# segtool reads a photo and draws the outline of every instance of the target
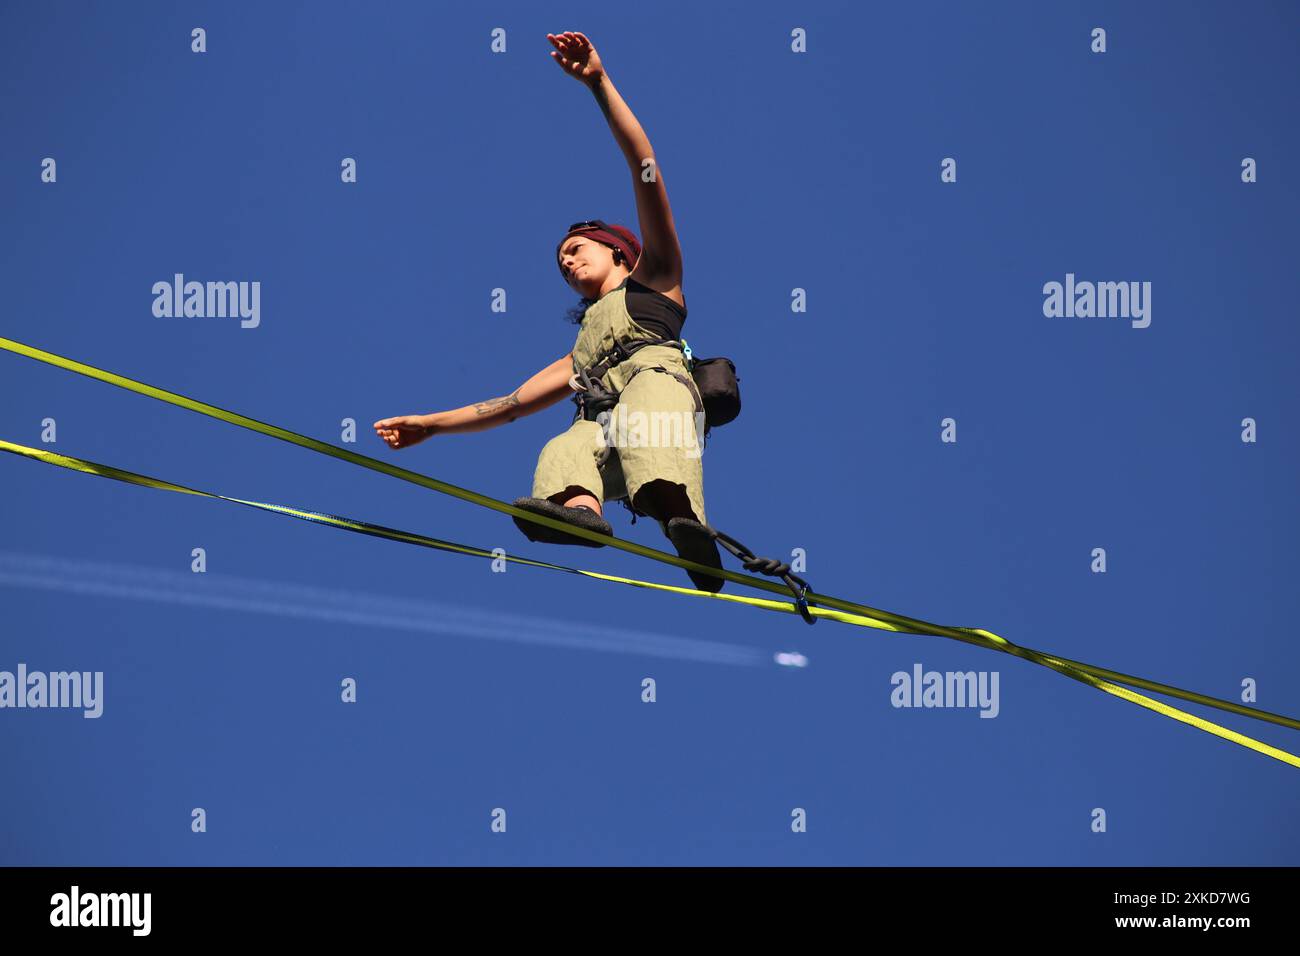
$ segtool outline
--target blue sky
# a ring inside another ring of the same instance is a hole
[[[730,355],[741,373],[742,416],[714,434],[704,459],[709,520],[766,555],[805,549],[814,589],[929,621],[990,629],[1018,643],[1230,699],[1253,677],[1263,709],[1300,714],[1300,652],[1287,624],[1296,617],[1295,266],[1295,7],[1292,3],[656,4],[652,17],[590,2],[551,12],[529,4],[17,4],[0,13],[0,270],[8,294],[0,334],[338,444],[340,422],[447,409],[504,394],[569,350],[575,333],[552,250],[570,221],[598,217],[637,226],[628,171],[591,96],[550,63],[546,32],[586,32],[653,143],[685,253],[686,335],[698,355]],[[1020,661],[939,638],[895,635],[602,583],[379,541],[206,500],[138,489],[7,456],[0,463],[0,669],[104,671],[104,713],[0,710],[0,862],[11,864],[458,864],[1275,865],[1300,863],[1296,770]],[[684,573],[622,553],[530,544],[505,516],[7,353],[0,353],[0,437],[243,498],[293,505],[590,569],[684,585]],[[566,403],[491,432],[444,436],[395,454],[362,429],[355,449],[506,501],[529,493],[537,452],[570,422]],[[199,280],[260,280],[262,323],[153,317],[151,286],[179,272]],[[1043,286],[1070,273],[1082,280],[1151,282],[1152,323],[1043,316]],[[933,670],[999,672],[1000,711],[893,708],[891,674]],[[1295,752],[1296,732],[1222,714],[1223,723]],[[657,526],[609,508],[617,535],[665,548]],[[359,182],[339,182],[342,157],[357,158]],[[208,53],[189,52],[192,27],[207,28]],[[358,680],[358,703],[339,702],[341,678]],[[189,573],[192,548],[206,549],[208,575]],[[1242,157],[1258,161],[1258,183],[1241,183]],[[773,663],[786,650],[807,656],[806,669]],[[58,183],[39,181],[44,157],[57,159]],[[957,183],[939,182],[943,158],[957,159]],[[207,833],[190,832],[192,808],[207,810]],[[1088,49],[1095,26],[1107,29],[1107,53]],[[57,444],[40,444],[44,418],[57,421]],[[506,29],[507,52],[489,52],[492,29]],[[507,833],[488,830],[495,807],[507,810]],[[790,52],[794,28],[807,30],[807,54]],[[642,678],[656,679],[658,702],[641,702]],[[1258,442],[1239,440],[1244,417],[1258,422]],[[1088,570],[1095,547],[1109,557],[1105,575]],[[508,312],[489,310],[496,287],[508,290]],[[807,811],[807,833],[790,832],[794,807]],[[793,288],[807,290],[807,312],[790,311]],[[946,417],[957,420],[957,443],[939,441]],[[1095,807],[1107,810],[1107,833],[1089,829]]]

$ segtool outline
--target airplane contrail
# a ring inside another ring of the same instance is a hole
[[[0,585],[221,609],[339,623],[548,646],[631,654],[740,666],[760,666],[771,658],[762,650],[732,644],[541,617],[507,613],[473,607],[206,573],[202,574],[0,551]]]

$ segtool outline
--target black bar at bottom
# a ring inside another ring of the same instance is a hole
[[[667,942],[688,931],[721,932],[770,942],[772,936],[826,940],[833,931],[866,942],[877,932],[916,934],[917,943],[952,937],[978,941],[1109,935],[1152,939],[1198,935],[1229,943],[1254,930],[1285,931],[1294,908],[1294,868],[121,868],[0,868],[0,922],[6,938],[76,936],[81,943],[135,937],[200,943],[285,938],[335,943],[409,937],[451,941],[450,933],[474,932],[483,943],[516,933],[537,943],[595,935],[611,944],[623,939]]]

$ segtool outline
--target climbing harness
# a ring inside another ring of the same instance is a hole
[[[587,421],[604,421],[599,417],[602,413],[610,411],[619,402],[619,395],[606,388],[601,378],[592,376],[588,370],[582,370],[571,377],[569,385],[577,390],[573,400],[578,407],[581,418]]]
[[[577,393],[572,400],[580,408],[575,420],[580,416],[594,422],[600,412],[617,404],[617,396],[604,387],[602,380],[606,373],[628,359],[642,348],[649,346],[668,346],[682,351],[689,378],[660,366],[648,366],[635,369],[628,378],[625,387],[642,371],[653,370],[671,374],[690,390],[695,401],[697,413],[703,412],[705,417],[704,438],[706,442],[712,429],[729,423],[739,416],[741,404],[734,362],[727,358],[695,359],[686,339],[640,339],[627,345],[617,342],[593,362],[570,378],[570,385]]]
[[[940,636],[1019,657],[1124,700],[1300,769],[1298,756],[1128,689],[1139,688],[1300,731],[1300,720],[1147,679],[1052,655],[1011,642],[988,630],[935,624],[814,592],[784,564],[755,556],[735,539],[716,531],[716,539],[751,570],[781,578],[797,597],[794,604],[739,595],[714,594],[565,567],[466,546],[332,515],[218,495],[83,460],[1,441],[0,450],[69,469],[152,488],[218,499],[355,532],[442,550],[566,571],[595,579],[685,595],[705,597],[814,618],[825,617],[845,623],[894,632]],[[318,440],[2,337],[0,348],[333,457],[498,511],[595,541],[602,540],[615,548],[691,571],[699,571],[760,590],[784,594],[781,584],[722,569],[711,568],[628,541],[605,537],[592,530],[513,507],[496,499]]]
[[[696,415],[703,415],[704,427],[699,437],[702,450],[706,449],[712,429],[728,423],[738,416],[740,408],[739,388],[734,365],[728,358],[695,359],[686,339],[640,339],[626,345],[617,342],[593,362],[570,377],[569,386],[575,393],[572,399],[576,407],[573,421],[585,420],[599,423],[604,427],[609,421],[608,413],[618,404],[619,395],[604,385],[603,376],[646,346],[659,345],[677,348],[683,352],[686,367],[691,374],[689,378],[659,365],[634,368],[624,384],[624,389],[642,371],[656,371],[671,375],[691,391]],[[649,517],[634,506],[627,496],[617,500],[629,512],[633,526],[639,517]]]
[[[611,350],[605,353],[596,361],[572,375],[568,383],[575,392],[572,400],[577,407],[573,421],[583,420],[599,423],[603,428],[608,425],[610,414],[619,401],[619,394],[607,388],[602,380],[605,374],[642,348],[651,345],[677,345],[677,341],[660,339],[648,340],[642,339],[625,346],[616,342]],[[624,388],[642,371],[657,371],[670,374],[688,388],[692,395],[696,414],[704,411],[703,403],[697,386],[690,380],[661,366],[648,366],[635,368],[625,381]],[[628,495],[617,500],[628,512],[634,526],[638,517],[649,517],[633,505]],[[706,447],[709,430],[707,423],[700,439],[702,447]]]

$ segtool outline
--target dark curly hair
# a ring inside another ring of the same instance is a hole
[[[584,319],[588,309],[596,300],[585,298],[581,298],[577,304],[566,311],[566,317],[569,322],[576,325],[580,325]]]

